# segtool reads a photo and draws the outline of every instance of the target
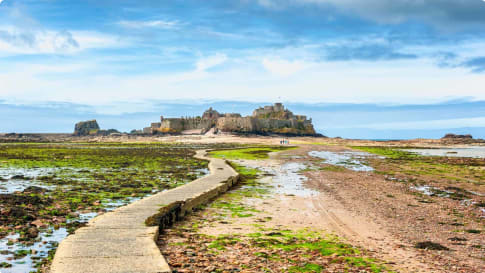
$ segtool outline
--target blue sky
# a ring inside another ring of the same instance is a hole
[[[35,109],[40,116],[51,114],[48,119],[55,125],[44,130],[67,130],[56,125],[64,118],[48,109],[59,109],[60,105],[80,106],[67,108],[74,117],[94,116],[109,117],[143,116],[143,113],[164,113],[160,105],[194,104],[204,101],[251,104],[280,101],[307,106],[298,112],[312,112],[315,120],[329,108],[345,105],[373,106],[377,111],[383,107],[401,110],[385,117],[364,111],[354,116],[363,119],[369,122],[352,125],[349,120],[350,129],[341,128],[334,132],[354,137],[356,130],[384,134],[399,127],[414,133],[409,136],[429,135],[427,127],[430,122],[446,129],[461,128],[480,133],[483,127],[485,92],[485,2],[481,0],[432,0],[422,1],[400,0],[213,0],[209,1],[87,0],[0,0],[0,111],[6,112],[0,131],[18,130],[32,131],[32,124],[22,123],[9,113],[30,113],[28,109]],[[446,116],[431,111],[417,120],[398,105],[419,105],[433,109],[437,105],[448,107]],[[470,114],[456,112],[455,101],[466,102]],[[317,122],[326,128],[343,126],[329,123],[325,120]],[[15,126],[7,126],[5,119],[12,120]],[[179,116],[187,108],[179,107]]]

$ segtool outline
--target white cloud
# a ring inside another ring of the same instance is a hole
[[[118,23],[118,24],[124,27],[129,28],[156,28],[169,29],[173,29],[179,26],[180,26],[180,22],[176,21],[153,20],[149,21],[132,21],[124,20],[119,22]]]
[[[110,35],[95,32],[81,31],[76,31],[32,30],[27,30],[11,26],[0,26],[0,56],[16,54],[69,54],[93,48],[105,48],[123,46],[117,37]]]
[[[282,59],[276,58],[278,59],[272,59],[264,58],[262,61],[262,65],[271,73],[280,76],[288,76],[296,73],[310,66],[311,65],[302,61],[290,61]]]
[[[199,59],[196,63],[196,71],[206,71],[206,70],[222,64],[226,62],[228,58],[225,54],[220,54],[220,53],[215,55]]]
[[[103,64],[92,64],[97,71],[107,71],[103,73],[90,73],[92,68],[72,65],[71,70],[76,76],[66,76],[63,72],[65,64],[46,68],[26,64],[15,67],[0,66],[0,99],[18,100],[23,99],[42,101],[63,101],[99,105],[110,103],[114,100],[118,101],[133,102],[146,100],[207,99],[256,101],[270,101],[278,99],[297,102],[322,102],[423,103],[444,100],[459,96],[485,100],[485,94],[482,87],[485,86],[485,76],[477,74],[471,74],[465,69],[457,68],[443,69],[437,68],[431,60],[384,61],[376,63],[366,62],[316,62],[290,77],[270,77],[261,63],[262,58],[254,57],[247,61],[233,60],[229,63],[227,55],[219,54],[197,60],[195,69],[183,72],[174,72],[112,75],[110,66],[102,67]],[[225,69],[207,70],[227,62]]]

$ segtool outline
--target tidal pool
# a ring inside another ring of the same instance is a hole
[[[305,197],[315,195],[319,193],[314,190],[306,188],[303,183],[307,181],[307,177],[301,174],[301,171],[306,169],[307,167],[305,164],[293,162],[291,163],[286,163],[282,165],[278,168],[272,170],[273,175],[272,180],[275,182],[276,186],[274,189],[275,193],[290,195],[288,194],[292,194]]]
[[[48,175],[52,175],[57,170],[54,168],[38,168],[34,169],[14,168],[0,168],[0,194],[5,194],[12,193],[18,191],[22,191],[29,187],[34,186],[43,188],[48,189],[52,189],[53,187],[40,182],[35,180],[38,177]]]
[[[5,265],[9,263],[10,267],[0,269],[0,272],[5,273],[19,273],[36,271],[36,264],[49,256],[49,251],[56,248],[57,246],[68,234],[67,230],[63,228],[56,229],[52,228],[48,228],[48,229],[40,233],[36,241],[31,245],[26,245],[18,241],[20,236],[17,234],[10,235],[0,240],[0,260],[0,264]]]
[[[344,167],[351,170],[356,171],[360,171],[367,172],[372,171],[375,169],[363,163],[363,159],[373,155],[363,152],[355,152],[351,151],[341,152],[319,151],[312,151],[308,153],[310,156],[319,158],[324,159],[326,164]]]
[[[278,194],[289,195],[293,195],[305,197],[318,194],[318,191],[313,190],[305,187],[303,182],[307,181],[307,177],[301,174],[301,171],[307,169],[306,164],[295,162],[285,163],[281,165],[276,165],[270,164],[261,166],[259,161],[243,160],[233,160],[243,166],[260,170],[261,171],[269,176],[267,179],[272,181],[270,190]]]
[[[481,146],[473,146],[475,147],[459,148],[445,148],[427,149],[429,148],[423,149],[402,149],[405,151],[425,156],[436,156],[459,157],[483,158],[485,158],[485,147]]]

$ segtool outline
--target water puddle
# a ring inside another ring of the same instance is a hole
[[[402,149],[405,151],[425,156],[436,156],[459,157],[483,158],[485,158],[485,147],[480,146],[461,148],[452,148],[418,149]]]
[[[410,188],[413,190],[420,192],[425,195],[432,196],[448,197],[453,198],[459,200],[466,200],[468,196],[469,197],[474,196],[479,196],[483,198],[484,194],[478,192],[470,191],[460,188],[456,187],[447,187],[444,189],[442,189],[435,187],[427,185],[420,185],[418,186],[411,186]]]
[[[351,151],[343,152],[318,151],[317,151],[313,151],[309,152],[310,156],[319,158],[324,159],[326,164],[344,167],[351,170],[355,171],[359,171],[366,172],[374,171],[374,168],[367,165],[363,162],[364,159],[372,155],[367,153],[361,152],[355,152]]]
[[[49,186],[43,183],[36,181],[36,178],[39,177],[52,174],[57,170],[53,168],[24,169],[12,168],[0,168],[0,194],[8,194],[13,193],[17,191],[23,191],[29,187],[34,186],[43,188],[48,189],[52,189],[56,186]]]
[[[106,202],[102,202],[105,207],[106,212],[107,211],[111,211],[119,207],[124,206],[141,199],[140,197],[129,197],[125,199],[110,200]],[[149,197],[151,195],[145,195],[145,197]]]
[[[287,195],[292,195],[304,197],[316,195],[320,192],[305,187],[303,182],[307,181],[307,177],[301,174],[301,171],[307,169],[306,165],[301,163],[295,162],[286,163],[281,165],[265,164],[267,165],[261,166],[261,161],[244,160],[246,161],[236,161],[237,163],[246,167],[257,169],[269,175],[271,180],[272,191],[278,194]]]
[[[274,189],[278,194],[282,194],[289,195],[293,194],[297,196],[306,197],[316,195],[319,193],[317,191],[305,188],[303,184],[307,181],[307,177],[301,174],[301,171],[306,169],[307,167],[305,164],[293,162],[281,165],[274,173],[275,176],[272,178],[276,185]]]
[[[474,200],[472,196],[483,196],[483,194],[462,189],[454,187],[448,187],[443,190],[439,188],[427,185],[422,185],[418,186],[410,186],[411,189],[419,192],[427,196],[436,196],[445,198],[449,198],[460,201],[460,205],[466,207],[472,207],[478,209],[481,217],[485,217],[485,208],[477,205],[479,201]]]
[[[55,168],[33,168],[29,169],[23,168],[0,168],[0,178],[4,180],[13,179],[22,179],[27,180],[42,176],[51,175],[55,173],[59,169]]]
[[[49,251],[57,247],[57,245],[69,234],[65,228],[54,229],[50,228],[41,233],[34,244],[28,246],[18,242],[19,234],[10,235],[0,240],[0,258],[0,262],[4,267],[8,264],[11,266],[7,268],[1,268],[0,272],[5,273],[11,273],[30,272],[36,270],[36,264],[41,262],[43,259],[48,257]]]
[[[426,185],[422,185],[420,186],[411,186],[411,189],[415,190],[423,194],[429,196],[433,196],[448,197],[454,192],[442,190],[438,188]]]
[[[44,184],[29,180],[23,180],[9,179],[11,180],[4,181],[0,181],[0,194],[10,194],[18,191],[21,192],[30,187],[33,186],[47,189],[47,190],[55,188],[52,186],[48,186]]]

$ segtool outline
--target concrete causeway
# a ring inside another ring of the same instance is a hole
[[[226,191],[239,180],[239,175],[223,159],[206,158],[206,151],[198,151],[195,157],[201,159],[209,160],[209,166],[210,174],[187,184],[143,199],[94,218],[86,226],[79,229],[60,243],[53,260],[50,273],[163,273],[171,271],[165,259],[156,244],[159,230],[188,213],[195,207],[204,203]]]

